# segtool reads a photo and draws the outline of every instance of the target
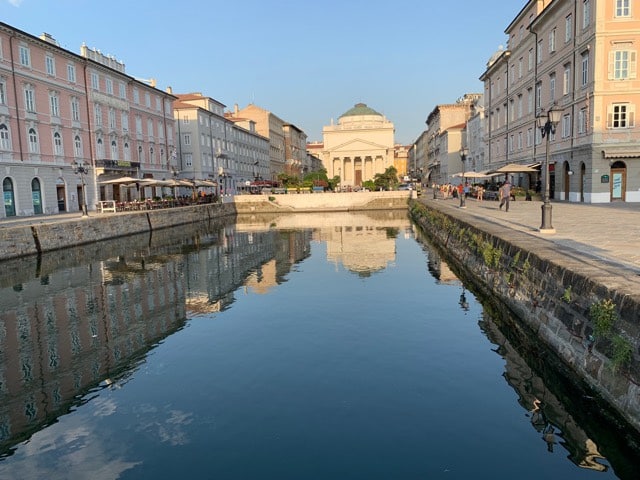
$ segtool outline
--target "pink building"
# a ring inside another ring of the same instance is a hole
[[[174,149],[173,95],[155,88],[155,82],[136,79],[126,74],[124,63],[83,46],[79,55],[64,49],[48,34],[36,37],[0,22],[0,159],[4,205],[0,217],[48,214],[80,210],[84,202],[91,211],[99,200],[119,198],[126,190],[99,182],[123,175],[145,178],[160,178],[169,176],[171,159]]]

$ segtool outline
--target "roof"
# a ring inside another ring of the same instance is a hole
[[[355,116],[368,115],[383,116],[363,103],[356,103],[355,106],[340,116],[340,118],[348,116]]]

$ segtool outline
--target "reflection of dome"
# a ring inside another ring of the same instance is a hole
[[[339,117],[340,118],[351,116],[373,115],[378,116],[383,116],[363,103],[357,103],[354,107],[349,110]]]

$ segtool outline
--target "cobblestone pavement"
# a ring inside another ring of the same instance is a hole
[[[605,262],[610,265],[615,264],[625,269],[630,269],[640,276],[640,203],[627,203],[589,204],[552,201],[552,223],[555,233],[541,233],[539,230],[542,218],[541,201],[511,201],[509,212],[499,209],[499,201],[486,201],[480,202],[473,198],[466,199],[466,208],[460,208],[459,199],[433,199],[432,193],[428,190],[421,200],[444,210],[457,210],[459,214],[468,216],[470,221],[475,217],[525,233],[540,240],[540,245],[555,245],[558,250],[571,251],[588,259]]]

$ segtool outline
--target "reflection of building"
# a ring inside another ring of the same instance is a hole
[[[329,178],[340,176],[342,186],[359,186],[365,181],[374,179],[375,174],[384,173],[386,169],[394,165],[394,124],[381,114],[362,103],[359,103],[339,117],[338,124],[323,127],[323,145],[320,157],[328,173]]]
[[[549,443],[549,432],[563,441],[554,442],[569,450],[569,459],[580,467],[600,471],[605,471],[609,468],[600,461],[604,459],[597,446],[574,417],[566,409],[563,402],[551,391],[547,385],[548,380],[538,375],[529,365],[530,359],[524,359],[518,351],[527,351],[527,348],[517,348],[510,343],[500,330],[497,324],[490,319],[481,321],[481,327],[491,341],[499,346],[498,352],[505,360],[505,372],[504,376],[510,386],[515,390],[519,397],[519,402],[525,409],[530,410],[529,417],[532,427],[541,433],[543,439]],[[553,449],[553,443],[546,448]],[[530,350],[538,351],[536,347]]]
[[[131,363],[184,323],[184,289],[180,263],[115,259],[110,261],[57,271],[45,277],[33,279],[14,288],[0,288],[0,448],[11,445],[33,432],[41,425],[62,414],[86,391],[102,382],[113,384],[131,368]]]

